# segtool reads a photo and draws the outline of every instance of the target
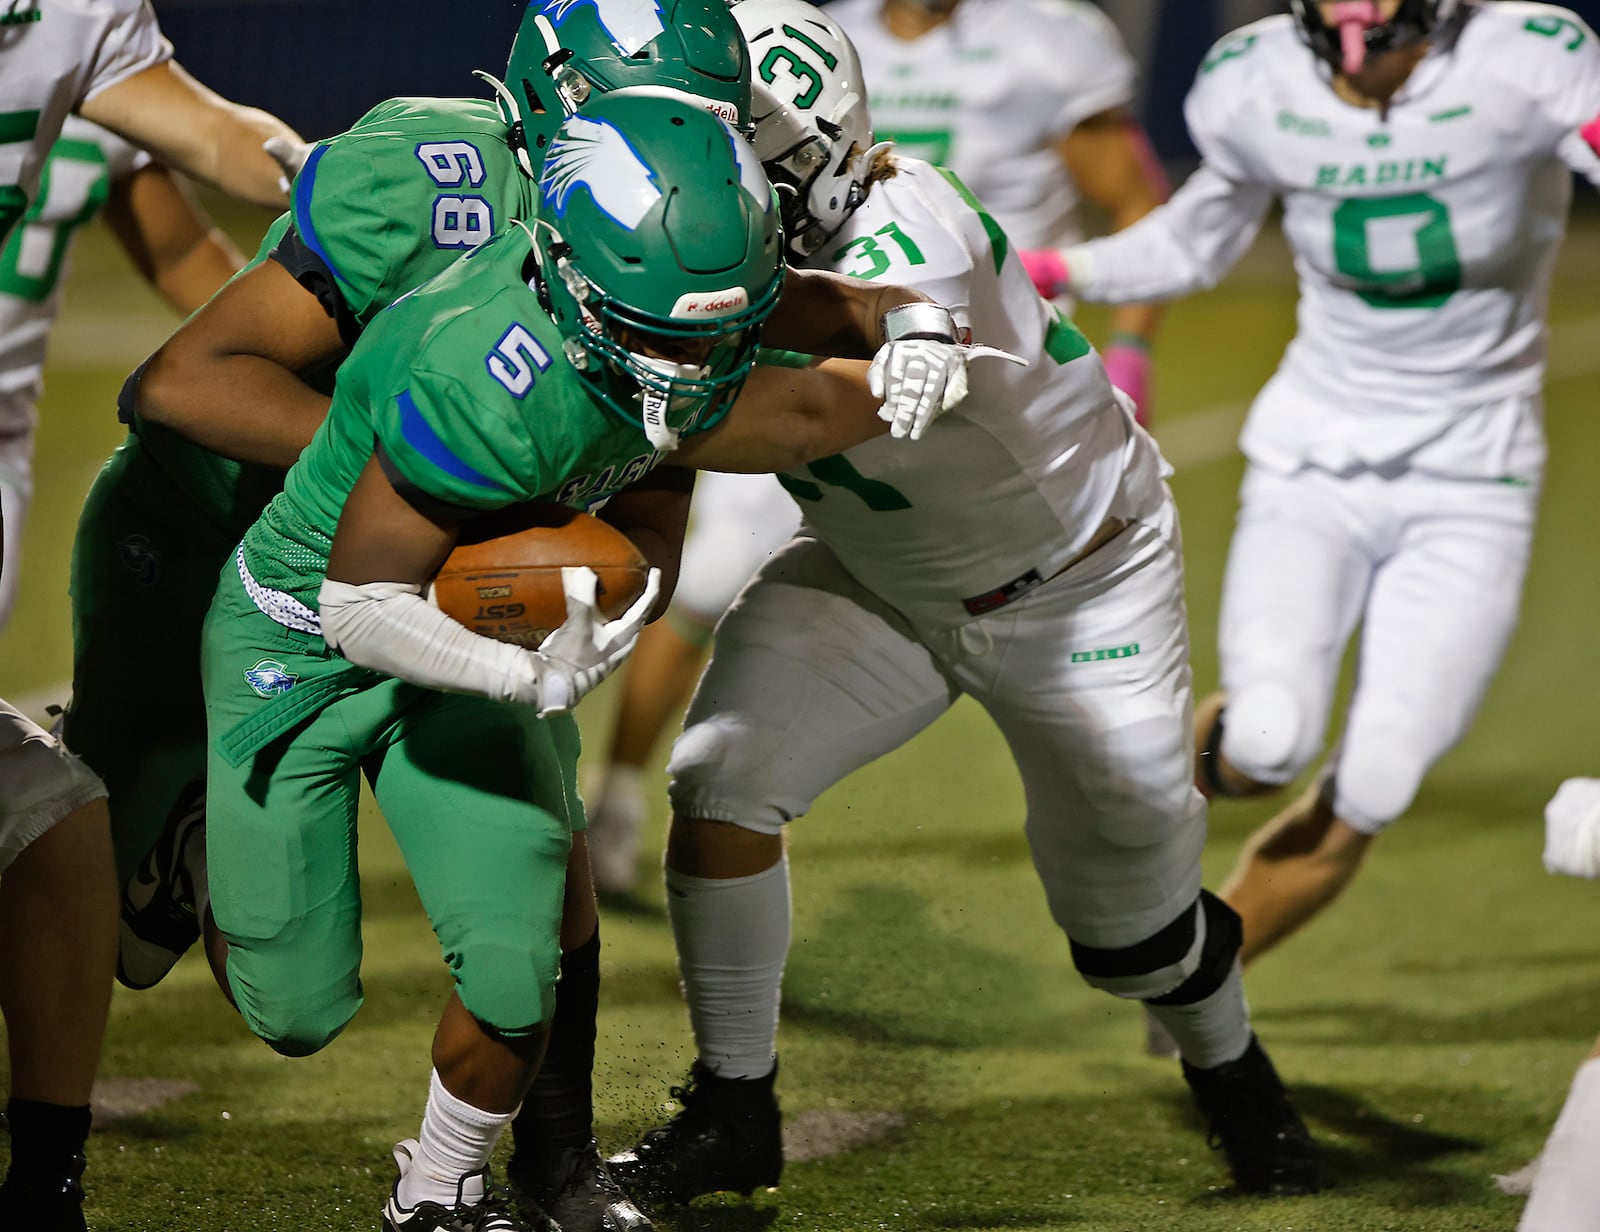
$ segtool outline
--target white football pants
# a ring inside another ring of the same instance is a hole
[[[1349,478],[1310,468],[1287,476],[1252,467],[1245,479],[1225,576],[1219,632],[1222,686],[1229,698],[1221,750],[1231,764],[1262,783],[1290,782],[1321,753],[1344,649],[1358,622],[1362,625],[1355,689],[1337,751],[1333,756],[1335,814],[1360,831],[1376,834],[1408,809],[1428,768],[1466,734],[1515,629],[1535,522],[1538,488],[1408,473],[1388,478],[1366,471]]]
[[[1135,525],[1031,594],[954,628],[915,627],[844,570],[827,547],[804,530],[766,563],[718,626],[715,652],[691,705],[670,762],[672,804],[679,816],[725,821],[770,834],[804,813],[823,790],[917,734],[967,692],[996,720],[1021,772],[1026,799],[1026,832],[1054,919],[1076,942],[1117,949],[1145,940],[1192,906],[1200,889],[1199,857],[1205,838],[1205,804],[1193,785],[1191,682],[1177,517],[1168,500],[1159,526]]]

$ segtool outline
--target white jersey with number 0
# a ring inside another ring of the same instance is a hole
[[[1264,396],[1253,410],[1241,443],[1251,461],[1283,472],[1307,464],[1338,470],[1406,460],[1446,473],[1489,476],[1536,471],[1543,449],[1535,399],[1545,368],[1547,292],[1568,209],[1573,168],[1600,185],[1600,156],[1579,133],[1600,118],[1600,45],[1580,17],[1554,6],[1504,0],[1473,9],[1455,39],[1437,40],[1386,111],[1355,107],[1334,94],[1327,70],[1300,40],[1289,16],[1267,18],[1224,39],[1208,55],[1187,102],[1187,121],[1205,162],[1168,204],[1118,235],[1082,245],[1068,254],[1075,292],[1086,298],[1125,301],[1173,297],[1214,284],[1248,247],[1274,197],[1280,199],[1300,285],[1297,332],[1274,383],[1284,396]]]
[[[1055,145],[1088,117],[1132,102],[1136,71],[1113,26],[1099,10],[1081,0],[961,0],[948,21],[911,42],[894,37],[880,21],[881,0],[838,0],[827,8],[856,46],[868,86],[873,125],[878,137],[895,139],[899,153],[952,168],[1000,222],[1014,243],[1024,249],[1066,244],[1080,237],[1073,215],[1079,195]]]
[[[87,98],[171,56],[171,47],[160,31],[148,0],[20,0],[0,5],[0,239],[34,196],[44,161],[68,114]]]
[[[60,307],[60,285],[74,233],[104,205],[112,182],[148,163],[149,155],[100,127],[72,115],[67,121],[45,164],[37,196],[0,250],[0,438],[29,430],[35,424],[35,405],[41,389],[49,328]]]
[[[849,275],[915,287],[950,309],[960,327],[974,330],[973,341],[1002,348],[1028,360],[1026,368],[990,357],[972,363],[968,398],[933,423],[919,443],[881,437],[782,476],[810,526],[858,580],[919,623],[951,626],[1018,596],[1057,572],[1084,548],[1109,518],[1136,520],[1156,515],[1164,503],[1163,464],[1154,443],[1121,408],[1092,349],[1071,323],[1040,299],[997,225],[954,178],[927,163],[906,159],[895,176],[879,184],[814,263]]]

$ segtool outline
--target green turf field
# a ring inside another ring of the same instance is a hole
[[[1594,464],[1599,455],[1600,218],[1582,222],[1561,266],[1548,410],[1553,460],[1523,626],[1483,716],[1334,912],[1250,973],[1257,1025],[1327,1152],[1333,1187],[1318,1199],[1239,1199],[1193,1117],[1175,1064],[1142,1058],[1135,1010],[1082,986],[1047,915],[1022,841],[1020,792],[997,735],[976,707],[961,705],[917,742],[838,787],[792,834],[795,928],[782,1035],[782,1099],[793,1124],[817,1129],[822,1158],[791,1164],[778,1194],[695,1206],[675,1226],[694,1230],[1055,1228],[1091,1232],[1154,1228],[1399,1232],[1513,1228],[1521,1201],[1496,1193],[1489,1176],[1517,1168],[1536,1152],[1600,1020],[1600,887],[1548,878],[1540,869],[1541,805],[1563,776],[1600,772],[1600,658],[1593,635],[1600,597]],[[118,995],[102,1072],[128,1095],[135,1079],[189,1084],[176,1099],[108,1126],[91,1141],[90,1212],[94,1228],[250,1232],[262,1229],[372,1229],[390,1177],[389,1144],[414,1133],[426,1087],[428,1038],[448,982],[389,839],[374,816],[363,838],[368,1006],[321,1057],[284,1061],[248,1036],[192,960],[153,993]],[[99,232],[81,250],[47,395],[21,610],[0,641],[0,693],[41,698],[68,673],[66,560],[76,509],[98,463],[120,435],[110,404],[122,376],[167,326]],[[1239,469],[1230,433],[1291,332],[1294,295],[1278,242],[1266,241],[1225,288],[1176,308],[1161,355],[1159,416],[1185,521],[1198,684],[1213,685],[1215,606]],[[620,1146],[653,1121],[693,1056],[658,887],[635,908],[606,914],[599,1108],[603,1146]],[[1214,885],[1270,803],[1217,808],[1208,866]],[[140,695],[162,687],[160,662],[127,665],[128,725],[140,722]],[[587,706],[590,739],[599,742],[609,701],[602,693]],[[858,1150],[826,1150],[874,1128],[883,1135]]]

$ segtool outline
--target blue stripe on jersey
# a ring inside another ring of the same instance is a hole
[[[401,429],[403,438],[422,457],[449,475],[477,486],[503,492],[502,487],[479,472],[455,455],[426,420],[410,395],[408,389],[398,394],[397,401],[401,415]]]
[[[330,147],[320,145],[315,148],[298,174],[294,186],[292,210],[295,227],[302,241],[324,264],[335,277],[349,285],[349,280],[338,269],[316,235],[311,215],[311,204],[318,165]]]

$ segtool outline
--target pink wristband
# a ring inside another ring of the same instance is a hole
[[[1038,293],[1046,299],[1053,299],[1067,289],[1070,279],[1068,268],[1060,252],[1054,249],[1019,250],[1019,256]]]
[[[1579,134],[1596,153],[1600,156],[1600,114],[1595,119],[1579,130]]]

